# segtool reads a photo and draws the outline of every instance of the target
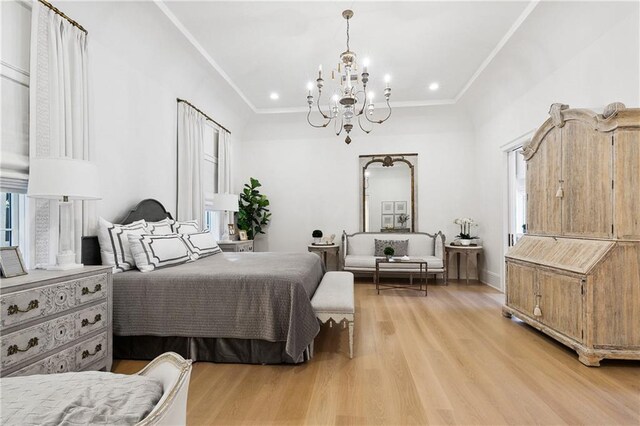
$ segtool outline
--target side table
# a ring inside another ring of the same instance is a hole
[[[318,254],[324,262],[325,268],[327,265],[327,253],[331,252],[334,253],[336,260],[336,270],[340,270],[339,247],[340,246],[336,244],[326,245],[317,245],[310,244],[308,247],[308,251],[314,253]]]
[[[218,245],[223,252],[253,252],[254,250],[253,240],[237,240],[233,241],[229,241],[225,242],[222,241],[218,242]]]
[[[456,246],[448,244],[445,247],[446,254],[447,270],[450,270],[450,257],[452,254],[456,255],[457,267],[457,279],[460,280],[460,259],[461,255],[465,255],[466,275],[466,282],[469,283],[469,257],[471,256],[475,257],[476,275],[477,279],[480,280],[478,260],[480,254],[483,250],[482,246]]]

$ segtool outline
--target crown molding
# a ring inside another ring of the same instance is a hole
[[[308,107],[266,108],[257,108],[248,98],[224,70],[208,53],[205,49],[174,14],[162,0],[153,0],[156,5],[169,19],[174,25],[224,80],[230,85],[255,114],[276,114],[308,112]],[[527,6],[512,25],[494,48],[459,92],[454,99],[449,99],[393,102],[393,108],[401,108],[446,105],[450,105],[455,104],[459,101],[506,44],[509,40],[540,2],[542,0],[531,0]]]
[[[208,53],[204,48],[173,13],[164,2],[163,0],[154,0],[154,2],[159,9],[165,14],[174,25],[183,35],[196,49],[202,56],[218,73],[236,92],[244,101],[249,106],[253,112],[257,112],[256,108],[248,98],[224,70]]]

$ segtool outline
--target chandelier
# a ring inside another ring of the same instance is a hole
[[[321,124],[314,124],[311,120],[311,115],[314,104],[313,83],[309,81],[307,100],[309,110],[307,116],[308,123],[315,128],[326,128],[332,121],[334,125],[334,130],[339,137],[344,129],[346,133],[345,143],[349,144],[351,140],[350,133],[354,126],[354,121],[367,134],[371,132],[374,124],[380,124],[388,120],[391,115],[391,107],[389,101],[391,92],[389,75],[385,76],[386,87],[383,92],[388,111],[384,119],[373,119],[375,108],[373,102],[373,93],[367,91],[367,85],[369,80],[368,65],[366,59],[363,63],[362,73],[358,76],[358,66],[355,52],[350,50],[349,41],[349,21],[353,16],[353,10],[344,10],[341,15],[346,19],[346,51],[340,54],[340,61],[335,69],[331,71],[331,80],[335,81],[337,85],[328,105],[328,112],[324,112],[321,106],[321,99],[324,82],[321,64],[319,68],[316,81],[317,95],[315,102],[318,111],[322,117]]]

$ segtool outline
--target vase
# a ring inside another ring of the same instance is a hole
[[[318,238],[314,238],[314,244],[320,244],[322,240],[322,238],[320,237]]]
[[[461,246],[470,246],[472,241],[471,239],[460,239],[459,241]]]

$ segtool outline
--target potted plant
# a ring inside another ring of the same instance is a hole
[[[388,260],[391,260],[395,252],[395,251],[392,247],[388,246],[386,247],[385,247],[383,252]]]
[[[314,239],[314,244],[320,244],[323,236],[323,232],[320,230],[315,230],[312,232],[312,236]]]
[[[403,229],[407,227],[406,225],[409,220],[410,216],[408,214],[404,213],[399,215],[398,216],[398,221]]]
[[[471,227],[477,227],[478,225],[473,219],[469,218],[458,218],[454,220],[454,224],[460,225],[460,232],[457,236],[461,245],[465,246],[469,246],[472,240],[476,238],[471,236]]]
[[[260,193],[258,189],[261,185],[259,181],[254,178],[250,178],[249,184],[245,184],[239,200],[239,209],[237,217],[237,224],[239,229],[247,232],[248,239],[253,240],[259,234],[265,234],[264,229],[269,223],[271,218],[271,214],[268,208],[270,203],[266,196]]]

